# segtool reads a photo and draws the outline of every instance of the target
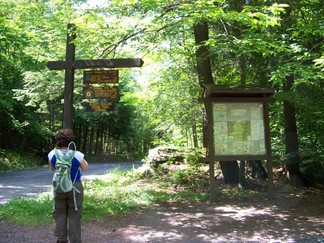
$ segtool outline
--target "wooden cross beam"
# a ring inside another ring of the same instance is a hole
[[[136,67],[140,67],[144,64],[143,63],[142,59],[138,58],[130,58],[126,59],[109,59],[87,60],[74,60],[72,63],[72,68],[77,69],[98,68],[121,68]],[[53,62],[48,62],[47,67],[51,70],[60,70],[65,69],[67,65],[66,61],[51,61]]]
[[[65,77],[64,98],[63,121],[63,128],[73,128],[73,100],[74,78],[74,69],[100,68],[118,68],[141,67],[143,64],[143,60],[139,58],[115,59],[108,59],[86,60],[75,60],[75,48],[74,41],[76,37],[75,33],[76,27],[74,24],[68,24],[68,28],[66,46],[66,61],[51,61],[47,63],[47,67],[51,70],[65,70]]]

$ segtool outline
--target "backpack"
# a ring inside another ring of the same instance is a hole
[[[71,152],[68,157],[65,157],[56,147],[54,150],[56,157],[56,166],[55,171],[53,177],[53,187],[55,191],[56,192],[60,193],[64,193],[72,191],[73,187],[73,183],[71,179],[71,172],[72,160],[75,154],[75,150],[71,150]]]
[[[79,168],[73,182],[72,183],[71,174],[72,161],[75,155],[76,151],[76,146],[74,142],[70,142],[68,146],[68,149],[70,153],[67,157],[62,154],[57,148],[54,148],[54,152],[56,156],[56,162],[55,169],[53,177],[53,186],[54,198],[56,193],[64,193],[68,192],[73,191],[73,197],[75,209],[76,212],[78,209],[76,203],[76,193],[80,193],[80,191],[79,190],[75,188],[74,184],[76,179],[79,172]],[[72,143],[74,146],[74,150],[70,150],[69,148]],[[54,202],[53,209],[55,209],[55,199]]]

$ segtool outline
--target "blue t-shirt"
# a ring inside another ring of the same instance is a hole
[[[82,162],[84,158],[84,154],[77,150],[72,160],[71,175],[71,180],[76,182],[80,182],[82,174],[79,168],[80,166],[80,162]],[[49,161],[51,162],[54,168],[55,168],[56,164],[56,156],[54,150],[55,149],[51,150],[48,156]],[[68,156],[71,151],[69,150],[60,150],[59,148],[59,153],[60,151],[63,155],[64,156]],[[77,176],[76,178],[75,180],[75,176]]]

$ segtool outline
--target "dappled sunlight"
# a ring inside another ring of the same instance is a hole
[[[294,216],[290,211],[281,209],[275,205],[266,202],[267,205],[256,204],[256,206],[241,206],[238,204],[225,204],[221,205],[213,204],[204,204],[189,206],[182,205],[178,206],[162,207],[149,213],[148,211],[143,215],[141,220],[136,220],[142,222],[138,225],[130,223],[123,234],[132,242],[162,242],[166,240],[169,242],[271,242],[294,242],[298,241],[307,242],[307,238],[318,239],[317,243],[323,240],[324,228],[323,217]]]
[[[36,197],[43,193],[48,193],[52,191],[52,185],[47,185],[36,183],[34,184],[27,184],[24,186],[12,185],[8,185],[0,184],[1,193],[0,198],[0,205],[6,203],[10,201],[12,197]]]
[[[100,179],[105,180],[103,179],[107,179],[107,175],[83,175],[82,178],[84,181],[89,180]]]
[[[131,225],[125,232],[125,235],[129,235],[129,239],[134,242],[149,242],[153,239],[168,239],[168,241],[172,241],[174,242],[181,241],[182,237],[181,233],[179,232],[175,229],[171,229],[167,231],[162,230],[158,231],[157,230],[153,230],[149,227],[143,227],[137,228],[139,227],[135,225]],[[138,233],[134,235],[134,231],[138,231]]]
[[[228,205],[226,206],[216,207],[215,210],[216,213],[226,213],[228,217],[229,216],[233,216],[232,217],[240,220],[244,220],[244,218],[253,216],[258,215],[269,215],[271,214],[273,209],[271,208],[272,207],[259,209],[254,207],[240,207]]]
[[[20,186],[16,186],[4,185],[0,184],[0,188],[11,189],[22,189],[25,188]]]
[[[84,183],[86,195],[83,210],[83,218],[93,219],[93,215],[104,215],[104,219],[93,222],[85,221],[82,231],[88,242],[104,242],[99,240],[105,239],[111,242],[220,242],[324,242],[324,227],[322,199],[322,194],[286,194],[278,193],[272,198],[260,197],[260,195],[249,194],[245,192],[238,196],[234,197],[227,196],[219,197],[215,203],[199,202],[190,201],[191,194],[185,194],[180,202],[174,196],[176,192],[175,187],[154,181],[138,180],[135,172],[128,177],[117,171],[113,173],[107,173],[103,175],[96,173],[85,173],[85,177],[98,179]],[[12,191],[22,190],[25,196],[33,196],[33,193],[38,192],[42,186],[39,180],[33,180],[31,184],[17,186],[10,184],[0,183],[0,189]],[[47,183],[47,192],[40,194],[48,200],[52,200],[52,185]],[[124,239],[121,241],[115,241],[110,239]],[[137,207],[139,206],[138,210],[130,211]],[[28,187],[34,189],[28,192]],[[120,216],[115,220],[115,214]],[[89,201],[90,196],[93,200]]]

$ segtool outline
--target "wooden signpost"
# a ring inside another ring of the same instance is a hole
[[[74,70],[77,69],[109,68],[120,68],[141,67],[143,63],[142,59],[138,58],[118,59],[108,59],[86,60],[75,60],[75,48],[74,41],[76,37],[75,31],[77,27],[73,24],[68,24],[67,38],[66,45],[66,61],[52,61],[48,62],[47,67],[51,70],[65,70],[65,79],[64,98],[63,121],[63,128],[72,128],[73,122],[73,100],[74,78]],[[97,80],[106,75],[108,80],[116,80],[115,71],[113,70],[105,70],[100,74],[95,74],[95,78],[90,77],[89,82],[90,84],[93,80]],[[88,90],[91,94],[90,96],[96,96],[96,91],[92,91]],[[98,106],[103,108],[107,107],[107,105]],[[93,111],[98,105],[93,105]],[[117,75],[117,81],[118,79],[118,73]]]

